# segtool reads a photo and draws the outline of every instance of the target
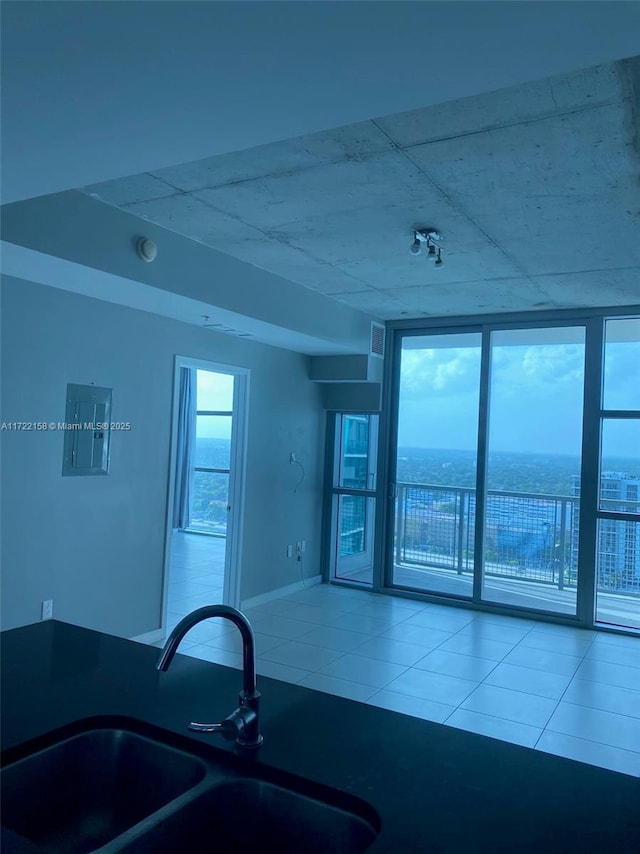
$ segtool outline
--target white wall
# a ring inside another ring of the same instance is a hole
[[[2,421],[64,421],[66,383],[92,383],[113,388],[113,420],[132,422],[131,432],[112,435],[110,473],[105,477],[61,477],[63,432],[2,432],[2,628],[9,628],[39,620],[41,600],[53,598],[56,618],[120,635],[131,636],[157,629],[160,616],[174,354],[247,367],[251,369],[245,526],[242,559],[241,598],[246,599],[298,580],[299,565],[286,557],[286,544],[302,538],[307,540],[305,576],[319,573],[324,415],[318,386],[308,380],[308,358],[288,351],[219,334],[150,314],[8,277],[2,283]],[[299,468],[288,465],[291,450],[305,466],[308,477],[294,496]]]

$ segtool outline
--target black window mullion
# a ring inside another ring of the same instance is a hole
[[[482,333],[479,401],[478,414],[478,432],[476,466],[475,513],[474,565],[473,582],[473,601],[477,603],[482,602],[482,589],[484,573],[484,552],[486,497],[489,413],[490,401],[491,337],[491,330],[485,329]]]
[[[585,363],[583,421],[583,433],[581,467],[578,551],[577,617],[585,626],[593,626],[595,614],[596,569],[597,561],[597,511],[599,500],[599,466],[601,423],[601,408],[603,373],[603,352],[604,318],[591,318],[586,324],[585,347]]]

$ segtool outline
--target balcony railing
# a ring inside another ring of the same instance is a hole
[[[190,530],[222,536],[226,535],[227,528],[228,506],[229,474],[228,470],[199,467],[195,467],[194,472],[191,499]]]
[[[562,589],[576,587],[578,570],[579,497],[546,495],[489,490],[486,497],[485,554],[484,574],[488,576],[546,584]],[[412,483],[398,483],[396,504],[395,565],[448,569],[459,575],[472,575],[474,568],[475,512],[475,491],[471,489]],[[608,520],[601,523],[599,538],[598,587],[601,591],[640,595],[640,524]]]

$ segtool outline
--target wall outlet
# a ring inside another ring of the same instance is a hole
[[[293,557],[293,546],[294,545],[291,544],[287,545],[287,547],[286,554],[287,552],[287,558],[289,558]]]
[[[301,553],[305,553],[306,551],[306,542],[307,541],[303,540],[301,542],[301,550],[300,548]]]
[[[48,620],[52,619],[53,615],[53,600],[43,600],[41,610],[41,620]]]
[[[290,464],[297,463],[295,453],[291,452],[290,455]]]

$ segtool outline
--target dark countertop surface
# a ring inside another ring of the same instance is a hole
[[[370,852],[520,852],[543,852],[610,851],[619,854],[640,854],[640,779],[639,779],[260,676],[262,747],[254,760],[257,764],[301,776],[357,796],[372,805],[380,816],[382,829]],[[219,737],[186,733],[189,720],[221,720],[235,708],[242,675],[235,670],[178,654],[166,674],[155,670],[159,650],[148,646],[55,621],[48,621],[2,633],[2,747],[3,751],[62,726],[90,716],[123,714],[233,753],[233,747]]]

